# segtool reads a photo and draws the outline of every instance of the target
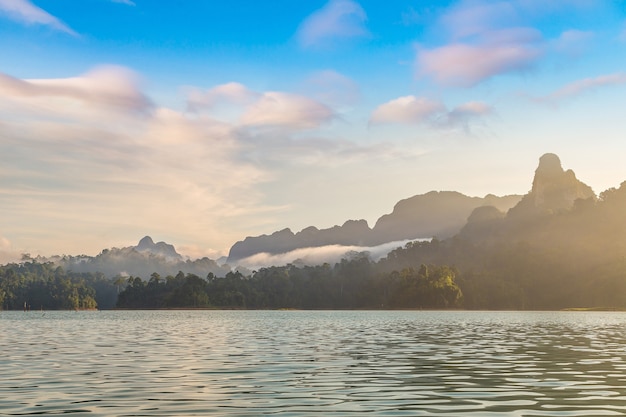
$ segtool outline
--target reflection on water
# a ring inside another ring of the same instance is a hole
[[[107,312],[0,312],[0,415],[58,415],[65,414],[99,416],[216,415],[241,416],[357,415],[400,416],[591,416],[624,415],[626,411],[626,313],[534,312],[361,312],[241,311],[111,311]]]

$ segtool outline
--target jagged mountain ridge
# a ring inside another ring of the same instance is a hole
[[[392,212],[379,218],[374,227],[370,228],[366,220],[348,220],[342,225],[324,229],[318,229],[312,226],[295,233],[287,228],[268,235],[249,237],[232,245],[227,261],[232,264],[240,260],[259,253],[279,254],[303,248],[337,245],[372,246],[395,241],[436,237],[446,238],[458,233],[466,222],[468,217],[475,208],[487,205],[493,206],[502,211],[507,211],[520,201],[521,196],[515,195],[500,197],[489,195],[483,198],[467,196],[457,192],[447,191],[433,191],[428,193],[411,197],[397,203]]]

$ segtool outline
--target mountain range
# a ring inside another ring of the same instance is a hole
[[[374,227],[370,228],[366,220],[348,220],[341,226],[336,226],[326,229],[318,229],[312,226],[295,233],[288,228],[266,235],[245,238],[232,246],[228,256],[228,263],[235,264],[241,260],[259,253],[278,254],[293,251],[297,249],[320,247],[330,245],[355,246],[376,246],[389,242],[430,238],[449,238],[460,231],[475,207],[490,206],[502,211],[506,211],[513,207],[521,200],[522,196],[514,195],[499,197],[490,194],[483,198],[471,197],[452,191],[432,191],[425,194],[418,195],[399,201],[395,206],[392,212],[379,218]]]
[[[494,230],[501,234],[510,232],[511,228],[523,227],[524,219],[571,209],[578,200],[597,199],[592,189],[577,179],[573,171],[563,169],[557,154],[545,154],[540,158],[530,192],[523,196],[518,195],[471,197],[452,191],[433,191],[399,201],[390,213],[380,217],[372,228],[363,220],[348,220],[342,225],[320,230],[312,225],[296,233],[286,228],[268,235],[248,237],[232,246],[225,262],[205,258],[194,260],[184,259],[170,243],[154,242],[150,236],[143,237],[136,246],[106,249],[96,256],[58,256],[48,259],[65,268],[77,272],[100,272],[110,277],[121,275],[147,276],[156,271],[162,275],[175,274],[180,271],[205,277],[209,272],[221,277],[234,268],[246,273],[246,259],[261,254],[277,255],[284,254],[282,261],[306,263],[310,260],[298,259],[299,253],[316,248],[334,247],[337,260],[356,248],[380,247],[387,251],[390,243],[430,238],[445,239],[456,235],[478,239],[494,236]]]

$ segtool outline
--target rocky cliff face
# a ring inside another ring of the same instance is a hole
[[[596,195],[590,187],[578,180],[572,170],[563,170],[559,156],[548,152],[540,158],[538,167],[535,172],[531,191],[523,197],[519,204],[509,212],[510,217],[542,214],[551,214],[571,209],[577,199],[595,199]]]

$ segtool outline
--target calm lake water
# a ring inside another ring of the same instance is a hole
[[[34,312],[0,312],[0,415],[177,416],[205,415],[230,416],[372,415],[377,416],[599,416],[626,415],[626,313],[536,312],[452,312],[206,311],[158,311]]]

